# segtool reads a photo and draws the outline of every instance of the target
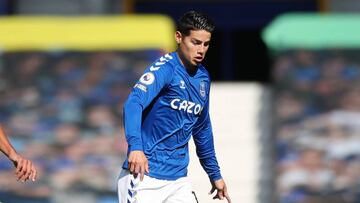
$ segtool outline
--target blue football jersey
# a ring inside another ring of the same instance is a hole
[[[187,168],[189,161],[188,143],[192,135],[195,142],[197,154],[201,164],[211,180],[217,180],[221,178],[220,170],[216,158],[214,149],[212,129],[209,114],[209,103],[210,81],[209,74],[202,65],[198,65],[198,69],[194,75],[190,75],[180,61],[176,52],[172,52],[161,57],[148,67],[137,83],[136,83],[124,105],[124,121],[125,133],[128,144],[128,153],[135,150],[142,150],[148,159],[149,165],[149,176],[160,179],[170,180],[174,180],[187,175]],[[128,163],[126,159],[122,167],[128,169]]]

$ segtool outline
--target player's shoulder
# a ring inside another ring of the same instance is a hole
[[[176,62],[174,58],[175,58],[174,53],[173,51],[172,53],[168,53],[162,56],[157,59],[148,67],[148,71],[153,71],[151,72],[158,71],[173,71]]]

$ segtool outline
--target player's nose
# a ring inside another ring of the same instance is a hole
[[[204,54],[206,49],[205,46],[201,45],[200,47],[199,45],[198,53],[202,55]]]

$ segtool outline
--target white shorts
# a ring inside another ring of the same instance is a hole
[[[197,202],[193,193],[190,182],[187,177],[180,178],[173,181],[156,179],[145,175],[143,181],[140,181],[140,177],[134,178],[135,177],[126,170],[122,169],[118,181],[118,187],[119,203],[195,203]]]

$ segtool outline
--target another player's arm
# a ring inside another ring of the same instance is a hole
[[[0,125],[0,151],[4,153],[13,163],[16,168],[16,175],[17,179],[23,182],[27,180],[30,180],[35,181],[37,176],[37,172],[33,164],[30,160],[24,158],[15,151],[15,150],[9,141],[2,127]]]
[[[208,175],[211,183],[212,187],[209,194],[212,194],[216,189],[216,194],[212,199],[221,199],[222,201],[225,197],[229,203],[232,203],[228,193],[226,184],[221,175],[219,166],[216,157],[214,146],[213,136],[211,122],[209,114],[209,102],[208,100],[202,111],[199,119],[197,122],[193,131],[193,137],[196,147],[196,152],[202,166]]]
[[[150,71],[148,68],[143,75],[134,87],[127,100],[124,105],[124,121],[125,133],[128,144],[129,145],[128,150],[128,167],[130,172],[136,176],[140,173],[140,179],[143,180],[144,174],[149,172],[148,161],[144,153],[143,145],[141,135],[141,129],[142,113],[143,111],[159,93],[164,86],[168,84],[172,77],[172,73],[171,68],[165,65],[159,68],[154,71]]]

